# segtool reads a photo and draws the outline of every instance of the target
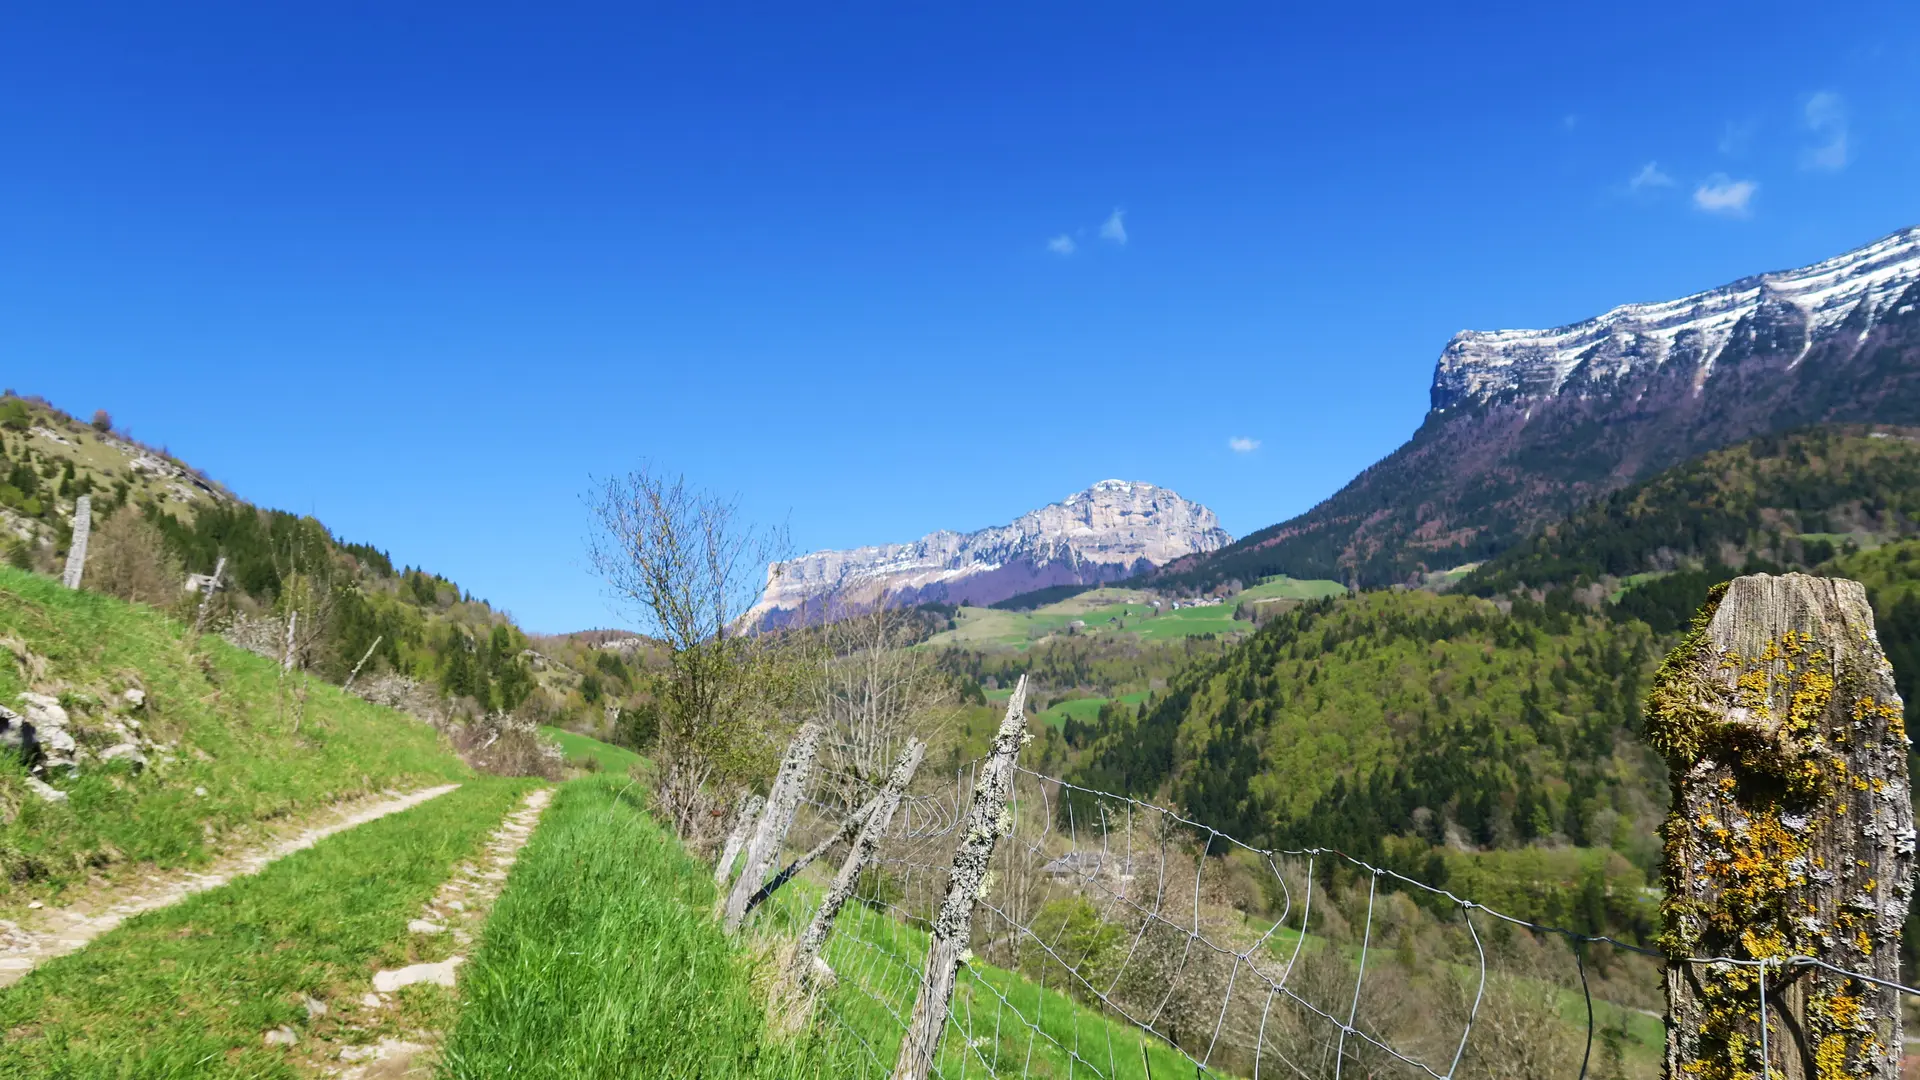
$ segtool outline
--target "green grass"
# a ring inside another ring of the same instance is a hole
[[[81,742],[110,715],[131,715],[119,695],[130,686],[146,690],[146,706],[138,715],[149,737],[177,745],[171,761],[159,757],[137,778],[119,768],[85,767],[78,780],[55,780],[71,797],[63,804],[46,804],[25,789],[26,771],[9,755],[0,767],[0,912],[52,896],[78,879],[115,875],[144,863],[162,867],[197,866],[254,826],[301,815],[337,799],[391,788],[414,788],[471,776],[430,727],[392,710],[369,704],[315,680],[308,684],[305,717],[296,733],[292,680],[281,690],[279,666],[207,635],[193,641],[178,623],[151,609],[90,592],[65,590],[51,579],[0,567],[0,641],[13,653],[0,652],[0,702],[15,704],[21,691],[39,689],[63,694]]]
[[[1285,601],[1300,601],[1345,594],[1345,587],[1331,580],[1299,580],[1279,575],[1237,594],[1218,606],[1171,608],[1165,597],[1158,615],[1147,604],[1156,595],[1142,590],[1098,589],[1026,613],[964,606],[955,613],[956,628],[934,636],[929,644],[1023,648],[1044,637],[1070,631],[1090,635],[1132,635],[1145,642],[1172,641],[1203,634],[1221,635],[1251,631],[1251,621],[1233,618],[1238,606]]]
[[[543,732],[556,741],[569,759],[590,758],[598,761],[602,771],[626,775],[632,766],[646,764],[647,759],[633,751],[601,741],[585,735],[550,726],[542,727]]]
[[[849,984],[855,980],[903,1014],[911,1010],[927,936],[865,906],[849,905],[826,955],[843,982],[818,1003],[809,1032],[787,1039],[769,1037],[762,1000],[753,989],[766,944],[729,942],[709,916],[714,894],[709,868],[693,861],[639,809],[639,792],[621,778],[599,775],[566,783],[515,869],[461,985],[465,1005],[447,1045],[444,1067],[453,1078],[532,1077],[828,1077],[886,1075],[897,1052],[901,1028],[888,1010]],[[971,1009],[975,1036],[989,1032],[998,991],[1064,1046],[1099,1047],[1102,1072],[1110,1036],[1120,1077],[1142,1077],[1138,1034],[1007,971],[978,964],[963,971],[955,999],[956,1017]],[[981,1055],[1015,1071],[1027,1052],[1027,1028],[1006,1015],[1000,1042],[969,1047],[956,1027],[944,1039],[940,1069],[958,1076],[963,1056],[978,1073]],[[755,926],[783,936],[810,915],[818,890],[798,881],[779,894]],[[1066,1056],[1040,1038],[1034,1048],[1035,1075],[1069,1075]],[[1148,1039],[1155,1075],[1179,1076],[1185,1060],[1165,1045]],[[902,959],[874,968],[876,947]]]
[[[450,1077],[820,1077],[849,1075],[854,1066],[841,1048],[814,1038],[782,1043],[766,1037],[763,1009],[749,987],[749,967],[708,914],[714,893],[709,870],[693,861],[639,810],[639,790],[623,776],[595,776],[564,784],[514,870],[462,982],[465,1006],[446,1046],[444,1069]]]
[[[46,964],[0,996],[0,1075],[25,1077],[290,1078],[303,1075],[283,1048],[263,1046],[264,1031],[290,1024],[306,1043],[354,1013],[376,970],[412,959],[406,926],[462,859],[472,856],[528,787],[527,781],[483,777],[412,809],[341,833],[247,877],[130,921],[85,949]],[[329,1004],[327,1017],[311,1022],[301,1002],[310,995]]]
[[[1120,694],[1117,698],[1097,697],[1077,698],[1052,704],[1049,708],[1034,715],[1034,719],[1051,727],[1061,728],[1069,716],[1081,723],[1090,724],[1096,721],[1101,708],[1112,700],[1117,700],[1124,704],[1137,705],[1148,697],[1147,691]],[[1003,702],[1011,692],[999,692],[998,700]],[[989,698],[994,699],[990,692]]]

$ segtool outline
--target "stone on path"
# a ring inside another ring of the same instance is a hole
[[[298,1035],[289,1027],[284,1026],[265,1032],[263,1038],[264,1044],[268,1046],[292,1046],[298,1043]]]
[[[454,956],[440,963],[421,963],[394,970],[383,970],[376,973],[373,979],[374,989],[380,993],[392,993],[403,987],[420,983],[426,983],[451,988],[456,985],[455,967],[464,962],[464,957]]]

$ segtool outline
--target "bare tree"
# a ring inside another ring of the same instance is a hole
[[[820,629],[820,647],[814,657],[814,675],[808,683],[813,715],[821,719],[827,730],[823,750],[830,777],[845,789],[839,793],[846,807],[858,806],[883,784],[906,742],[914,737],[932,745],[954,719],[957,705],[951,681],[938,669],[930,653],[911,649],[915,626],[909,615],[884,595],[867,607],[828,613],[833,619]]]
[[[661,810],[684,839],[706,824],[709,780],[752,776],[766,771],[784,738],[754,738],[780,724],[784,708],[796,698],[799,675],[771,640],[750,634],[742,619],[760,592],[766,568],[786,552],[783,534],[746,524],[732,500],[689,487],[684,479],[645,467],[602,484],[590,501],[595,532],[589,543],[589,557],[614,597],[642,621],[640,628],[668,648],[670,662],[659,678],[658,697],[662,704],[655,756],[660,768],[655,795]]]

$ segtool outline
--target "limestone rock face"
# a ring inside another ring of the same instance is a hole
[[[873,603],[884,594],[901,603],[940,602],[984,605],[1041,587],[1120,580],[1184,556],[1213,551],[1232,541],[1210,509],[1153,484],[1107,479],[1057,502],[1020,516],[1011,523],[968,533],[938,531],[913,542],[818,552],[772,566],[763,596],[750,614],[758,625],[782,625],[830,612],[837,603],[856,607]]]

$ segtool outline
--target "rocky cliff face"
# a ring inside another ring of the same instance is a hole
[[[1034,589],[1056,585],[1093,584],[1130,577],[1184,556],[1213,551],[1231,542],[1211,510],[1156,485],[1108,479],[1058,502],[1028,513],[1009,524],[967,533],[939,531],[910,543],[818,552],[771,566],[766,590],[750,615],[759,625],[780,625],[830,612],[835,605],[863,606],[887,595],[902,603],[937,602],[985,605]]]
[[[1373,587],[1488,556],[1595,497],[1683,460],[1758,434],[1821,422],[1920,423],[1920,228],[1910,228],[1846,254],[1801,269],[1763,274],[1671,302],[1620,306],[1590,320],[1550,330],[1467,331],[1455,336],[1440,354],[1431,390],[1432,409],[1410,441],[1307,514],[1258,532],[1213,555],[1180,560],[1162,572],[1168,580],[1194,583],[1283,572],[1306,577],[1332,576]]]

